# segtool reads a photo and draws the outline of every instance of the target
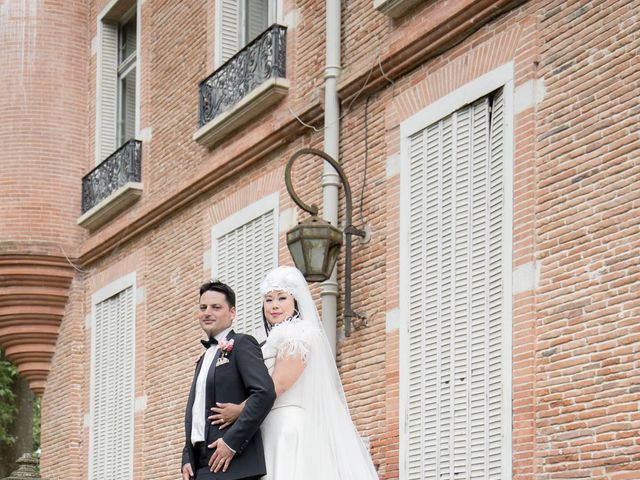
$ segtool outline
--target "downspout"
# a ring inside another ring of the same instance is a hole
[[[326,0],[326,53],[325,78],[324,151],[336,160],[340,162],[339,153],[340,109],[337,88],[338,77],[341,71],[341,0]],[[336,326],[338,287],[336,270],[335,268],[330,278],[321,284],[322,321],[335,356],[336,350]],[[332,224],[337,226],[338,220],[338,191],[340,180],[338,175],[330,164],[324,161],[323,182],[323,218]]]

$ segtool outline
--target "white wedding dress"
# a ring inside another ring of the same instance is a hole
[[[261,480],[377,480],[378,477],[369,455],[350,417],[339,377],[323,331],[318,322],[303,321],[298,316],[291,320],[273,327],[263,347],[263,357],[271,374],[278,356],[300,355],[305,362],[305,369],[294,385],[276,399],[271,411],[261,426],[267,473]]]

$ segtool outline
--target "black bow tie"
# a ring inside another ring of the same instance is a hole
[[[209,340],[201,340],[202,345],[206,348],[208,349],[209,347],[214,346],[218,344],[218,340],[214,337],[210,337]]]

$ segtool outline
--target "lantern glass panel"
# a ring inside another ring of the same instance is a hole
[[[318,273],[323,271],[325,260],[327,253],[327,248],[328,240],[324,239],[309,239],[306,246],[309,253],[309,270],[314,273]]]
[[[327,263],[328,275],[330,275],[336,265],[338,256],[340,252],[341,245],[335,243],[329,250],[327,254]]]
[[[289,243],[288,247],[294,262],[297,268],[304,273],[306,270],[306,264],[302,247],[302,241],[298,239],[299,240],[292,242],[294,243]]]

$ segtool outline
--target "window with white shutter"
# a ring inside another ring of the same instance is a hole
[[[136,120],[136,81],[137,59],[137,33],[135,12],[131,12],[135,14],[118,25],[118,86],[117,90],[118,106],[118,124],[117,147],[130,140],[135,138]]]
[[[99,22],[98,76],[97,97],[96,160],[98,164],[115,152],[122,145],[135,137],[137,113],[136,105],[137,87],[137,22],[135,2],[118,2]],[[126,13],[120,14],[124,8],[128,9]]]
[[[277,0],[216,0],[215,40],[216,47],[215,62],[216,66],[220,66],[268,28],[272,24],[277,21],[276,8]]]
[[[90,480],[124,480],[132,478],[133,433],[134,423],[134,351],[135,317],[134,286],[130,285],[122,290],[94,303],[93,315],[94,319],[92,349],[92,383],[91,402],[92,416],[90,459]]]
[[[407,208],[405,230],[406,285],[405,302],[404,358],[402,371],[405,432],[403,440],[406,480],[502,480],[505,427],[503,391],[504,374],[503,359],[504,287],[507,275],[503,242],[505,209],[504,166],[504,106],[502,88],[489,95],[463,107],[408,137],[406,180],[403,184]]]
[[[234,331],[251,334],[260,341],[266,338],[262,320],[262,301],[259,290],[260,284],[267,272],[278,265],[277,251],[278,247],[278,194],[274,194],[256,203],[229,217],[212,228],[212,278],[217,279],[231,286],[236,294],[236,302],[237,316],[234,322]]]

